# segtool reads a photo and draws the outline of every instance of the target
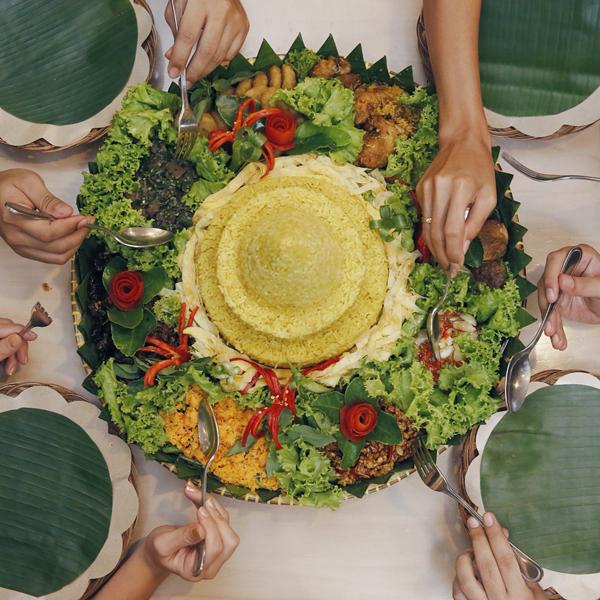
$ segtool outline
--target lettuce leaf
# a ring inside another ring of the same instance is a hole
[[[319,54],[309,49],[305,48],[300,50],[291,50],[286,57],[284,62],[292,67],[296,74],[297,79],[299,82],[306,78],[319,59]]]
[[[290,90],[281,89],[272,97],[271,104],[283,103],[306,116],[309,120],[301,124],[296,130],[294,154],[316,151],[329,154],[336,162],[355,162],[361,148],[364,132],[354,126],[355,111],[354,106],[354,93],[349,89],[344,87],[339,80],[307,77],[294,88]]]
[[[494,382],[486,370],[479,364],[464,364],[460,366],[448,366],[441,370],[438,386],[427,399],[417,396],[405,413],[414,420],[417,427],[425,430],[427,434],[426,445],[432,450],[458,434],[463,434],[472,426],[490,417],[497,409],[498,401],[489,394]]]
[[[298,500],[300,504],[308,506],[335,508],[339,507],[344,497],[343,489],[333,483],[336,475],[327,456],[318,449],[305,442],[301,437],[288,444],[283,444],[282,448],[276,452],[277,461],[279,469],[274,473],[286,494],[290,497]]]
[[[438,150],[438,108],[436,95],[428,92],[426,88],[417,87],[411,95],[403,95],[398,98],[398,102],[402,105],[413,107],[420,111],[419,119],[414,133],[410,136],[402,135],[397,139],[394,151],[389,158],[385,174],[389,177],[399,177],[409,183],[413,189],[435,156]]]
[[[193,163],[199,176],[208,181],[214,183],[218,182],[224,184],[230,181],[234,175],[233,171],[228,168],[229,156],[224,150],[220,149],[213,154],[208,147],[208,139],[203,136],[198,136],[187,158]]]
[[[181,305],[181,299],[177,293],[173,293],[168,295],[159,297],[159,298],[154,304],[152,310],[157,320],[161,321],[171,327],[177,327]]]
[[[402,248],[410,252],[414,251],[414,228],[418,221],[418,212],[410,192],[410,187],[402,183],[396,183],[387,187],[393,195],[380,207],[380,219],[371,221],[370,226],[374,229],[378,229],[382,237],[386,241],[390,241],[394,240],[398,241]]]

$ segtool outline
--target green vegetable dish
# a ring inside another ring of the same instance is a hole
[[[79,209],[107,228],[152,224],[175,232],[174,242],[152,249],[130,250],[96,232],[85,241],[76,258],[79,353],[91,371],[84,385],[102,399],[105,419],[113,422],[127,441],[183,478],[200,478],[205,460],[197,442],[198,403],[205,397],[214,405],[222,441],[209,478],[211,488],[241,498],[335,508],[345,499],[399,480],[410,471],[415,438],[421,436],[432,451],[451,443],[496,411],[501,403],[495,389],[508,356],[519,348],[518,330],[533,320],[521,305],[535,287],[519,274],[530,260],[521,245],[525,229],[513,220],[519,205],[508,190],[511,176],[497,171],[497,206],[465,256],[468,270],[456,276],[441,312],[441,360],[435,360],[424,332],[425,315],[439,300],[447,280],[423,241],[414,187],[437,152],[437,103],[434,90],[414,85],[411,68],[390,75],[384,57],[367,69],[360,44],[346,58],[339,56],[331,35],[317,52],[305,48],[300,35],[283,59],[264,41],[254,63],[240,56],[193,86],[189,97],[199,120],[200,134],[186,159],[175,157],[179,89],[160,91],[145,83],[130,88],[85,179],[78,198]]]

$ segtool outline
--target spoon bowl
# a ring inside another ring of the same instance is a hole
[[[505,401],[509,412],[517,412],[522,406],[525,400],[531,379],[531,364],[529,358],[532,351],[539,340],[556,305],[560,299],[560,294],[557,301],[549,304],[539,327],[530,343],[524,348],[512,356],[508,364],[505,379]],[[570,249],[561,268],[561,273],[570,273],[579,262],[582,256],[581,247],[577,246]]]
[[[202,496],[201,505],[205,506],[207,495],[207,480],[210,466],[218,451],[220,443],[220,437],[218,425],[214,411],[207,396],[204,394],[198,408],[198,438],[199,446],[206,459],[202,481]],[[196,578],[202,571],[204,567],[206,555],[206,548],[203,540],[198,545],[198,557],[196,566],[194,572]]]

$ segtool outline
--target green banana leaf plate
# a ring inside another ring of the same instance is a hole
[[[481,492],[485,508],[495,513],[504,526],[509,529],[512,542],[539,562],[544,568],[566,574],[588,574],[600,572],[600,538],[597,525],[600,521],[600,438],[597,431],[600,418],[600,390],[585,385],[556,385],[540,389],[529,395],[522,409],[516,413],[506,414],[495,427],[485,446],[481,462]]]

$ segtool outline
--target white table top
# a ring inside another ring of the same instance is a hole
[[[383,492],[344,504],[338,511],[256,505],[223,499],[242,541],[237,552],[215,581],[191,585],[172,576],[156,593],[155,598],[204,598],[212,600],[348,600],[413,598],[437,600],[450,597],[455,555],[467,544],[453,502],[426,489],[414,475]],[[333,31],[341,52],[347,52],[362,40],[366,59],[375,60],[386,53],[392,69],[419,63],[414,30],[420,3],[384,0],[368,3],[358,0],[302,0],[244,0],[253,27],[243,50],[247,56],[255,54],[264,35],[277,51],[285,51],[300,30],[308,46],[317,47]],[[0,241],[0,315],[23,321],[34,301],[39,299],[55,318],[53,327],[41,331],[39,340],[30,347],[30,363],[13,380],[52,382],[82,392],[83,369],[75,350],[69,299],[69,267],[48,266],[20,258]],[[522,202],[519,219],[530,229],[525,241],[527,252],[534,257],[529,269],[530,280],[538,281],[547,252],[564,245],[585,242],[600,248],[600,186],[583,182],[536,183],[517,174],[512,187],[516,199]],[[532,167],[551,172],[579,172],[600,176],[600,123],[583,132],[548,142],[495,141]],[[187,522],[192,516],[192,509],[182,498],[183,483],[156,464],[145,461],[140,452],[134,451],[139,474],[137,481],[142,506],[136,535],[143,536],[158,524]],[[56,195],[73,204],[88,161],[93,158],[97,145],[43,156],[0,147],[0,169],[29,168],[37,171]],[[600,370],[597,348],[600,329],[570,324],[566,329],[571,344],[565,353],[555,352],[544,337],[537,349],[535,370],[552,368]],[[162,19],[164,0],[151,0],[164,53],[172,38]],[[442,455],[441,464],[449,469],[457,463],[455,449]],[[165,62],[159,59],[158,82],[165,82]],[[529,309],[538,314],[533,298]],[[416,68],[418,81],[423,70]]]

